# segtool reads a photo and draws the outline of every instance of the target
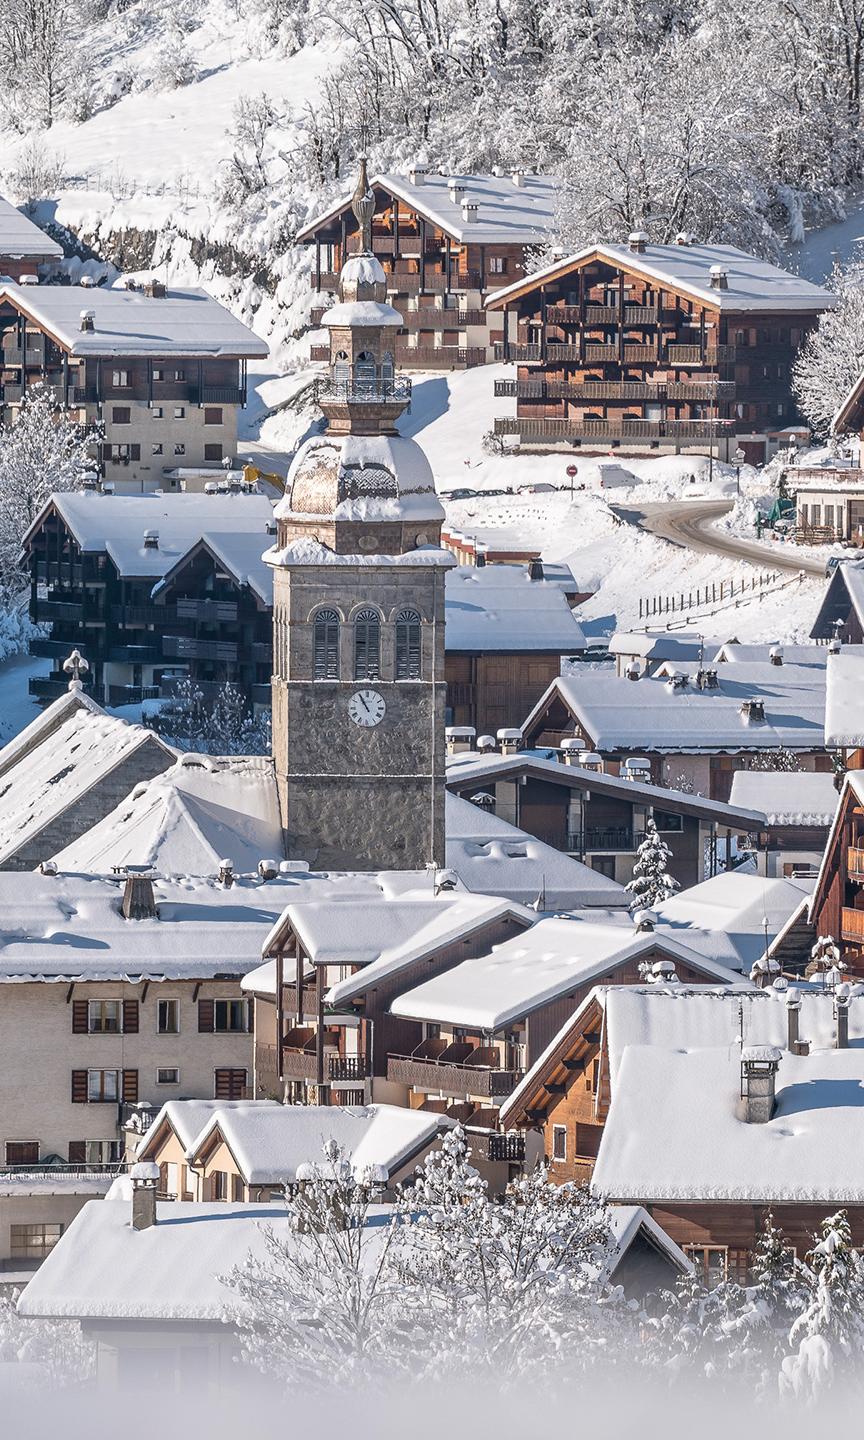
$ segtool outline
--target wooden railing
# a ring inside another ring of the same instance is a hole
[[[847,871],[849,876],[854,879],[864,881],[864,848],[849,846],[847,853]]]
[[[641,419],[598,419],[572,420],[561,418],[531,419],[516,417],[497,417],[494,423],[494,432],[499,435],[517,435],[524,440],[565,439],[668,439],[674,442],[691,439],[716,440],[734,423],[730,420],[674,420],[652,421]]]
[[[521,1073],[468,1065],[450,1061],[408,1056],[389,1055],[387,1066],[387,1075],[389,1080],[423,1089],[453,1095],[469,1095],[482,1098],[503,1097],[509,1094],[521,1078]]]

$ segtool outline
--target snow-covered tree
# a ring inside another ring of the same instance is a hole
[[[832,935],[818,937],[811,950],[809,962],[805,970],[805,977],[809,979],[814,977],[821,978],[824,985],[829,979],[836,980],[849,968],[841,957],[841,951]]]
[[[648,818],[644,837],[638,848],[633,877],[626,887],[633,897],[630,908],[634,912],[650,908],[668,898],[680,888],[679,883],[668,873],[668,865],[673,853],[657,830],[655,821]]]
[[[800,757],[794,752],[783,746],[774,749],[757,752],[750,757],[747,768],[752,771],[795,773],[801,771],[801,764]]]
[[[37,1367],[35,1384],[44,1389],[46,1381],[51,1389],[84,1384],[92,1378],[95,1369],[96,1345],[83,1334],[79,1323],[72,1321],[49,1321],[19,1317],[16,1306],[19,1291],[0,1297],[0,1367],[20,1363]]]
[[[253,715],[241,691],[229,682],[225,682],[212,700],[206,700],[203,693],[193,680],[185,678],[177,682],[171,699],[156,710],[146,715],[146,722],[178,748],[219,755],[239,755],[270,754],[271,728],[269,711]]]
[[[860,1385],[861,1358],[864,1347],[864,1266],[858,1253],[852,1246],[850,1225],[845,1210],[823,1219],[804,1272],[807,1288],[806,1306],[791,1326],[788,1342],[797,1349],[783,1361],[780,1378],[781,1392],[791,1397],[814,1401],[840,1377],[848,1384],[854,1380]]]
[[[32,522],[52,493],[80,488],[85,475],[94,470],[94,462],[88,453],[94,442],[58,408],[56,400],[48,386],[38,385],[27,391],[16,421],[0,429],[0,594],[7,596],[27,582],[19,564],[21,541]]]
[[[828,283],[839,299],[836,307],[823,312],[801,349],[793,368],[793,383],[802,410],[818,437],[823,438],[829,434],[837,410],[864,368],[864,260],[856,259],[848,267],[835,269]]]

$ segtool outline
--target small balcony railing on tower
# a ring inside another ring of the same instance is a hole
[[[315,382],[315,401],[333,401],[349,403],[390,404],[403,405],[411,400],[412,380],[402,376],[385,377],[377,376],[367,378],[354,376],[350,377],[326,376]]]

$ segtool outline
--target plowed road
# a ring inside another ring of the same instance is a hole
[[[764,569],[777,570],[796,574],[803,570],[807,573],[824,577],[824,562],[800,556],[793,545],[767,547],[709,528],[711,523],[732,508],[728,501],[689,501],[646,504],[638,507],[611,506],[624,521],[638,526],[676,545],[702,552],[725,556],[755,564]]]

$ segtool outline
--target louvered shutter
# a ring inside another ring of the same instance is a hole
[[[137,1103],[138,1099],[138,1073],[137,1069],[125,1069],[122,1073],[122,1098],[124,1103],[133,1104]]]
[[[71,1074],[71,1097],[72,1103],[87,1103],[88,1097],[88,1073],[86,1069],[80,1070],[73,1070]]]
[[[211,999],[199,999],[198,1004],[198,1031],[210,1033],[214,1032],[214,1001]]]
[[[82,1164],[86,1162],[86,1141],[70,1141],[68,1145],[68,1164]]]
[[[137,1034],[139,1030],[139,1001],[133,1000],[123,1000],[123,1032],[126,1034]]]
[[[87,1000],[76,1000],[72,1002],[72,1030],[74,1034],[84,1034],[88,1033],[88,1004]]]

